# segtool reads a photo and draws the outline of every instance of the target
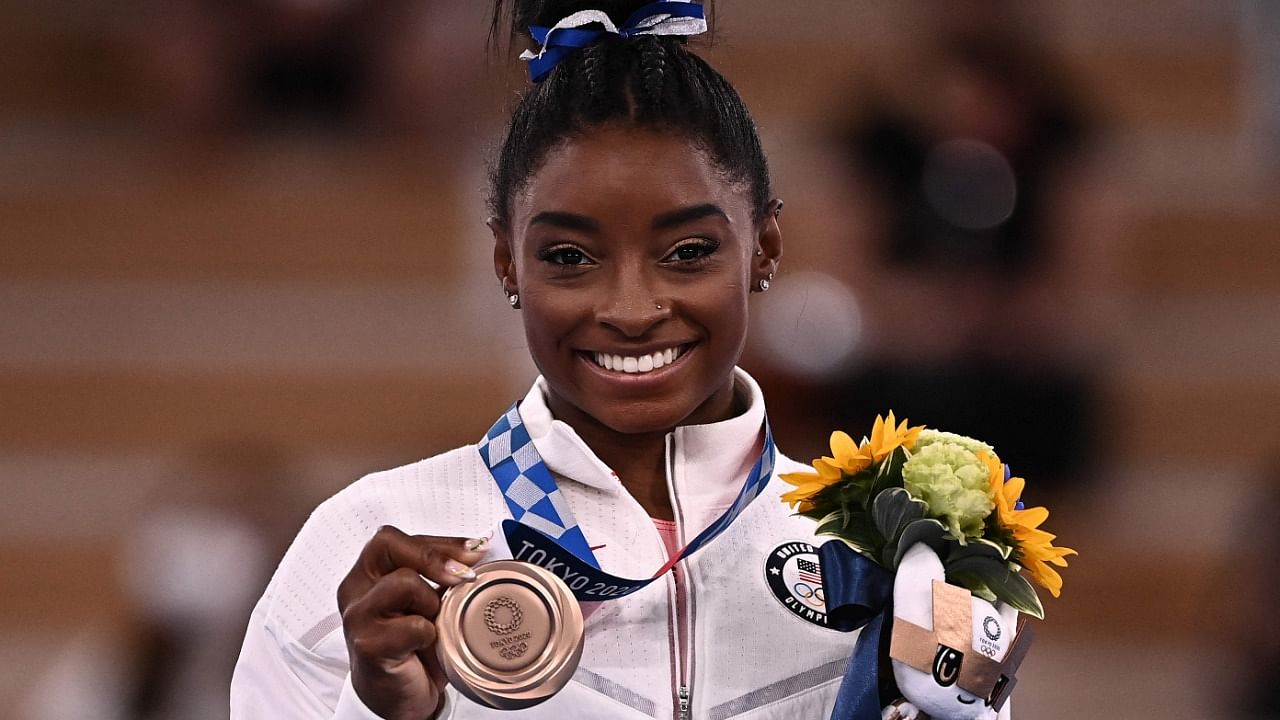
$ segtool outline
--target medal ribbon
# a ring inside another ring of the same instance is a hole
[[[889,632],[892,624],[892,592],[894,577],[892,573],[853,550],[841,540],[830,540],[818,548],[830,627],[845,632],[861,629],[831,714],[831,720],[881,720],[881,708],[878,671],[882,653],[882,633]]]
[[[514,559],[541,565],[561,577],[580,601],[598,601],[622,597],[637,591],[660,577],[678,562],[694,553],[722,533],[763,490],[771,478],[776,457],[776,448],[766,420],[763,450],[747,476],[733,504],[717,519],[649,578],[633,579],[618,577],[602,570],[553,476],[537,451],[519,413],[517,405],[513,405],[493,426],[479,444],[478,450],[503,495],[513,519],[503,520],[502,527]]]

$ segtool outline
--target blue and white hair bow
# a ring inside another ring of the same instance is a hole
[[[533,82],[541,82],[565,56],[594,43],[610,33],[624,38],[642,35],[672,35],[691,36],[706,32],[708,28],[702,4],[689,0],[665,0],[646,5],[634,12],[621,27],[616,26],[605,12],[598,10],[583,10],[567,16],[550,28],[538,26],[530,26],[530,34],[541,47],[539,52],[526,51],[519,57],[529,62],[529,70]],[[585,30],[580,28],[591,23],[603,25],[603,30]]]

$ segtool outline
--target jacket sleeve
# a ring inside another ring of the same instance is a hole
[[[377,716],[363,707],[353,693],[347,702],[339,703],[344,684],[349,685],[345,672],[289,639],[280,637],[278,628],[273,632],[265,618],[272,597],[270,588],[253,612],[230,686],[230,717],[234,720],[312,720],[331,718],[338,720],[377,720]]]
[[[363,528],[345,534],[338,532],[332,498],[313,513],[290,546],[250,617],[230,688],[230,715],[233,720],[377,720],[377,716],[364,707],[352,691],[349,698],[342,699],[344,685],[348,686],[349,665],[336,600],[336,586],[358,550]]]
[[[253,613],[231,684],[231,720],[312,720],[321,719],[344,720],[384,720],[361,702],[352,685],[349,672],[340,672],[334,664],[298,647],[286,648],[277,643],[274,634],[267,629],[263,620],[267,595]],[[449,720],[456,705],[450,690],[445,692],[445,702],[434,720]]]

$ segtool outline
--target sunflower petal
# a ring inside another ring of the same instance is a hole
[[[842,465],[846,458],[851,458],[859,454],[859,449],[857,443],[846,433],[842,431],[836,431],[831,434],[830,441],[830,447],[836,461]]]
[[[777,476],[785,482],[797,487],[814,481],[820,477],[818,474],[809,472],[793,472],[791,473],[781,473]]]

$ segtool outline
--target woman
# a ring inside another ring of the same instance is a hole
[[[767,291],[783,251],[778,223],[782,203],[771,195],[767,167],[752,119],[729,83],[683,44],[702,9],[688,6],[631,22],[659,33],[626,37],[602,30],[578,48],[548,49],[530,62],[536,81],[516,108],[492,178],[490,227],[495,240],[494,267],[512,307],[522,314],[530,351],[542,375],[518,407],[520,416],[603,569],[625,577],[649,577],[685,544],[725,515],[755,467],[765,467],[763,498],[744,507],[723,532],[638,593],[587,607],[585,650],[573,682],[528,715],[561,718],[816,718],[828,716],[855,638],[825,627],[819,584],[783,583],[814,542],[812,521],[791,516],[776,498],[785,488],[762,459],[772,455],[760,389],[736,364],[745,345],[749,294]],[[470,581],[474,564],[509,553],[498,525],[511,514],[475,445],[364,478],[322,505],[304,527],[254,612],[232,689],[233,717],[458,718],[498,717],[448,688],[433,655],[439,595],[424,579],[445,587]],[[583,8],[584,3],[529,0],[512,8],[513,28],[550,27]],[[591,2],[623,30],[642,2]],[[801,466],[778,455],[776,472],[799,470]]]

